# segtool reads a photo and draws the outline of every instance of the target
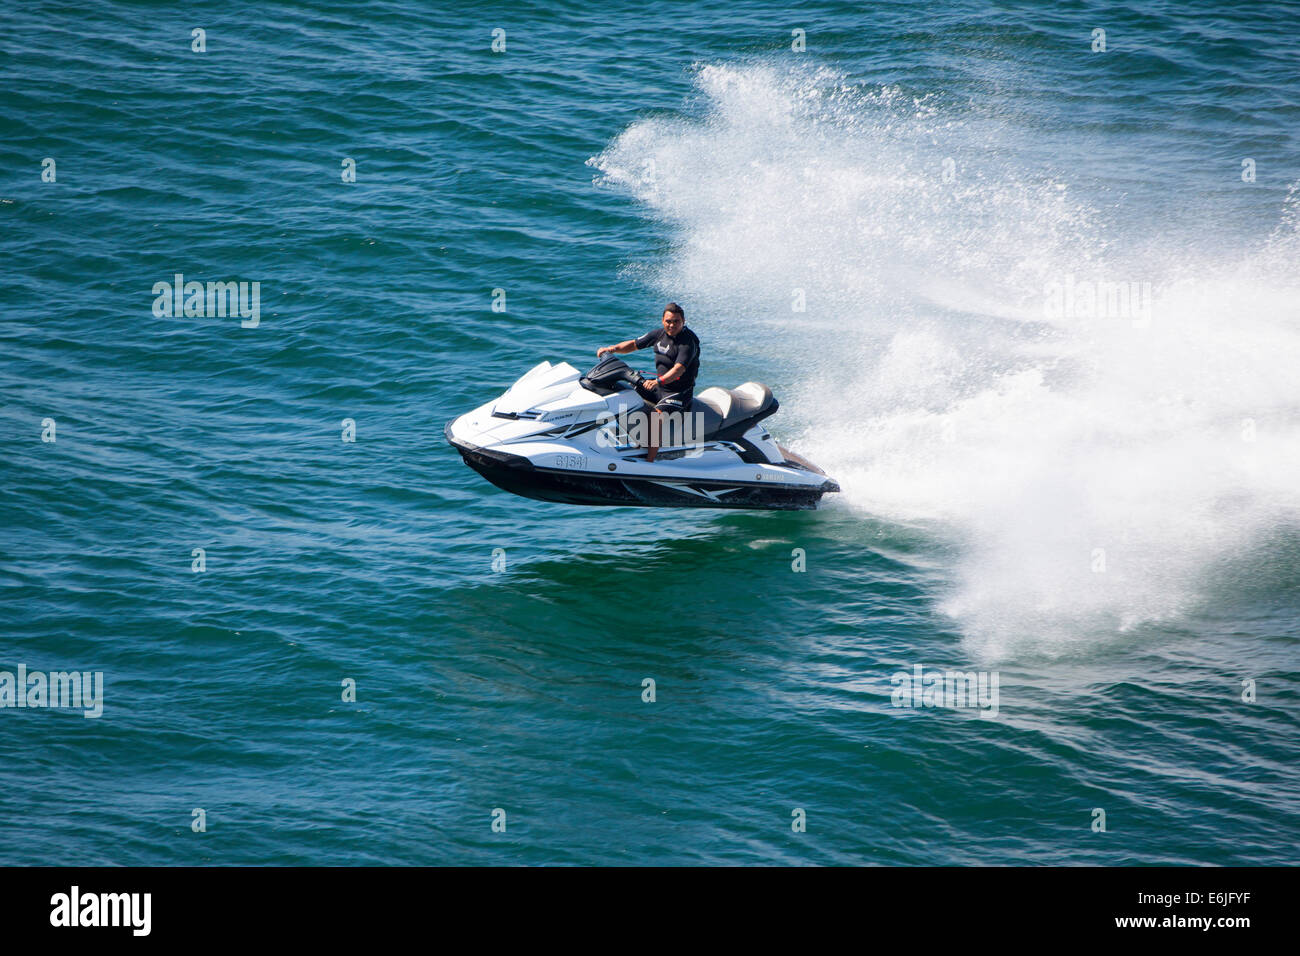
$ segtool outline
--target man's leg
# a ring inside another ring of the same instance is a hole
[[[650,417],[650,435],[646,458],[647,463],[654,463],[660,446],[660,430],[662,418],[662,412],[656,407]]]
[[[681,436],[680,418],[685,404],[691,400],[689,394],[666,392],[660,389],[658,402],[651,420],[650,439],[650,446],[647,453],[647,463],[653,462],[661,445],[662,430],[664,422],[669,415],[673,416],[674,432],[670,432],[670,438],[680,442]]]
[[[659,388],[638,384],[635,389],[645,403],[642,410],[646,414],[649,436],[647,451],[647,463],[652,463],[656,458],[659,446],[659,422],[660,416],[655,404],[661,399]]]

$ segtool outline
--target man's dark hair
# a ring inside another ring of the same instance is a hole
[[[670,302],[665,306],[664,311],[675,315],[682,319],[684,324],[685,316],[683,308],[675,302]]]

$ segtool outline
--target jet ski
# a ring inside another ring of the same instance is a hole
[[[567,504],[784,510],[812,510],[826,493],[840,491],[838,484],[812,463],[777,444],[763,422],[780,408],[769,387],[750,381],[732,390],[713,386],[697,393],[686,412],[663,415],[656,461],[646,461],[653,410],[635,390],[644,377],[616,356],[609,356],[584,375],[566,362],[537,364],[500,396],[446,424],[445,435],[470,467],[501,489],[530,498]]]

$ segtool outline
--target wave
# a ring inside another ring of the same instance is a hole
[[[700,97],[679,115],[650,116],[633,123],[593,160],[599,183],[630,191],[666,229],[673,248],[649,278],[666,296],[683,301],[703,334],[736,353],[764,354],[773,380],[789,395],[787,420],[806,423],[802,447],[841,481],[847,506],[888,520],[926,524],[952,562],[952,588],[935,603],[958,624],[974,654],[993,658],[1019,652],[1070,653],[1153,623],[1177,621],[1214,598],[1214,569],[1263,547],[1300,515],[1300,410],[1294,381],[1300,362],[1300,219],[1293,189],[1275,229],[1250,244],[1211,234],[1162,231],[1140,206],[1107,206],[1043,161],[1037,131],[982,105],[945,94],[909,95],[896,87],[863,85],[826,67],[750,62],[699,66],[694,77]],[[1152,167],[1151,194],[1175,188]]]

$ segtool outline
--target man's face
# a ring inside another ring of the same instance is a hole
[[[669,311],[664,311],[662,319],[663,327],[668,334],[673,337],[682,329],[684,322],[681,316]]]

